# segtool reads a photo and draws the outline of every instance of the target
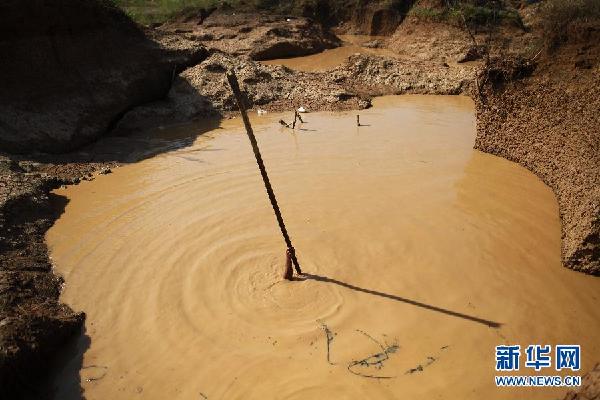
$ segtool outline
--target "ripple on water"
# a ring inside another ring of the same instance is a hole
[[[560,397],[561,391],[546,389],[536,391],[496,390],[489,358],[497,343],[578,343],[584,347],[584,369],[600,358],[597,336],[600,326],[599,282],[560,267],[560,228],[555,200],[549,189],[530,173],[511,163],[473,151],[474,130],[473,103],[467,98],[410,96],[379,99],[372,110],[360,111],[370,127],[355,127],[355,113],[314,113],[306,115],[311,131],[292,132],[279,126],[280,115],[253,116],[259,143],[304,271],[314,278],[292,282],[282,280],[285,249],[247,141],[236,120],[224,122],[219,134],[200,139],[193,145],[115,170],[113,174],[58,191],[70,198],[66,210],[47,235],[55,266],[67,279],[62,299],[77,310],[86,311],[91,345],[83,356],[82,382],[88,399],[130,399],[142,393],[145,398],[303,399],[318,398],[413,398],[539,398]],[[401,348],[378,370],[362,365],[362,372],[395,377],[381,381],[353,374],[347,366],[382,351],[375,341],[397,343]],[[437,360],[422,372],[403,374],[433,357]],[[477,322],[477,317],[502,323],[500,330]],[[329,349],[324,324],[334,337]]]

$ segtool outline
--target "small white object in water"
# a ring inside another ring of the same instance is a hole
[[[305,108],[303,107],[301,107],[296,110],[300,113],[305,113],[307,112]]]
[[[257,112],[257,114],[262,115],[267,113],[267,111],[266,110],[258,109]]]

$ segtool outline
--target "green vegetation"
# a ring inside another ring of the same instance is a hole
[[[227,5],[239,10],[268,10],[278,13],[309,16],[318,21],[325,24],[338,22],[351,12],[365,4],[365,0],[297,0],[293,1],[287,0],[111,0],[137,22],[142,24],[161,23],[186,10],[190,10],[202,8],[209,8],[223,5]],[[409,0],[373,0],[372,3],[378,3],[381,7],[394,9],[403,14],[407,13],[413,1]]]
[[[457,25],[461,25],[465,23],[472,27],[495,25],[506,23],[522,26],[522,22],[518,13],[516,10],[504,7],[498,3],[490,2],[486,5],[480,5],[485,3],[480,2],[474,3],[467,1],[447,1],[445,7],[441,7],[433,8],[420,6],[418,3],[409,10],[409,15],[425,20],[437,22],[445,22]]]
[[[335,23],[340,21],[352,11],[365,4],[365,0],[298,0],[294,1],[286,0],[110,0],[120,7],[134,20],[143,24],[158,23],[163,22],[188,9],[210,8],[222,5],[228,5],[236,9],[251,10],[269,10],[274,12],[309,16],[323,23]],[[371,0],[384,8],[395,9],[401,13],[411,15],[426,20],[456,24],[461,25],[465,22],[471,27],[498,25],[505,23],[522,26],[518,12],[514,9],[506,6],[507,2],[500,1],[468,0],[446,0],[444,7],[431,7],[418,1],[408,0]],[[549,8],[551,14],[569,13],[574,4],[584,3],[594,5],[595,9],[599,8],[600,0],[548,0],[544,3],[552,4]]]
[[[600,20],[600,1],[596,0],[547,0],[542,5],[541,12],[547,47],[554,48],[567,39],[568,35],[578,35],[578,25]]]
[[[115,4],[121,8],[134,20],[139,23],[144,24],[159,23],[164,22],[170,18],[186,9],[199,8],[207,8],[215,6],[220,2],[217,0],[112,0]]]

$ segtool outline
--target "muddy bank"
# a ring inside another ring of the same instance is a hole
[[[83,313],[74,311],[58,301],[63,280],[53,274],[44,237],[46,231],[58,216],[49,199],[49,191],[68,181],[35,173],[28,173],[17,163],[2,158],[0,162],[0,263],[2,267],[0,271],[0,398],[17,398],[27,396],[44,398],[47,394],[40,393],[32,381],[41,373],[47,373],[45,369],[54,355],[68,339],[80,329],[85,317]]]
[[[235,110],[235,102],[224,76],[225,71],[232,68],[239,77],[247,93],[248,105],[252,108],[270,111],[291,111],[301,106],[311,111],[362,109],[370,107],[372,97],[393,94],[458,94],[470,92],[476,72],[476,65],[449,65],[443,62],[432,62],[363,54],[352,55],[340,66],[324,72],[311,72],[299,71],[277,65],[267,65],[247,59],[241,59],[226,53],[215,52],[202,62],[182,72],[176,79],[165,101],[137,108],[125,116],[116,128],[120,131],[140,130],[149,125],[201,118],[212,113],[225,114]]]
[[[203,59],[207,53],[200,44],[183,50],[167,50],[147,38],[139,28],[110,1],[76,0],[29,1],[26,6],[19,0],[9,0],[0,5],[0,23],[2,30],[0,37],[0,51],[3,55],[0,71],[2,86],[0,93],[0,148],[5,151],[27,153],[37,151],[58,153],[74,149],[92,141],[105,134],[123,114],[135,106],[163,98],[168,92],[175,73]]]
[[[72,161],[70,157],[45,155],[39,152],[63,152],[90,142],[107,133],[118,119],[132,107],[162,98],[169,92],[174,74],[204,58],[207,52],[198,44],[182,49],[168,49],[148,39],[138,27],[110,2],[55,0],[27,2],[10,1],[0,4],[1,41],[3,60],[0,64],[0,165],[0,398],[48,398],[52,395],[35,383],[39,375],[47,375],[52,360],[66,340],[80,330],[85,316],[58,302],[63,280],[54,275],[43,235],[59,215],[64,204],[49,195],[49,191],[63,184],[71,184],[90,177],[94,170],[108,171],[102,154],[82,154]],[[4,152],[29,153],[29,157],[7,156]]]
[[[477,103],[478,131],[475,147],[519,163],[534,172],[553,189],[559,202],[562,225],[562,255],[565,266],[583,272],[600,275],[600,134],[598,130],[600,126],[600,100],[597,89],[600,85],[598,30],[594,37],[582,43],[570,43],[551,55],[542,57],[534,71],[524,71],[521,65],[516,68],[518,73],[514,75],[515,68],[510,61],[491,66],[488,80]],[[508,76],[501,71],[508,71]]]
[[[176,34],[183,34],[187,39],[203,45],[210,49],[218,50],[236,56],[243,56],[255,60],[263,60],[308,55],[339,46],[340,40],[327,29],[307,18],[282,15],[272,15],[257,13],[242,13],[231,10],[224,10],[220,9],[206,15],[201,13],[181,17],[176,20],[161,26],[152,33],[159,41],[164,37]]]
[[[578,390],[574,391],[569,391],[563,400],[594,400],[600,398],[600,364],[596,364],[594,368],[583,377],[582,385]]]

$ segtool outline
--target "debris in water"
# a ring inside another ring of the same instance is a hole
[[[428,355],[427,360],[424,364],[420,364],[417,366],[406,371],[405,374],[412,374],[416,372],[421,372],[425,369],[424,368],[429,366],[439,359],[439,355],[437,358],[433,356],[429,356]],[[440,350],[445,350],[449,348],[449,345],[445,345],[440,348]]]
[[[334,365],[336,364],[331,361],[330,354],[330,347],[333,340],[337,334],[333,333],[326,324],[322,322],[318,319],[317,321],[321,326],[326,336],[327,344],[327,361],[330,365]]]
[[[410,369],[405,372],[405,374],[412,374],[416,372],[422,372],[424,368],[430,365],[437,360],[435,357],[429,356],[428,355],[427,360],[424,364],[420,364],[416,367]]]
[[[369,367],[373,366],[378,369],[383,368],[383,363],[389,359],[389,355],[395,353],[400,347],[395,343],[391,345],[385,344],[385,346],[375,339],[372,336],[361,330],[357,330],[357,332],[361,333],[370,339],[380,347],[382,351],[369,356],[363,359],[352,361],[347,368],[353,374],[367,378],[380,379],[391,379],[395,376],[389,376],[366,374],[356,371],[353,369],[357,366]]]
[[[262,109],[257,109],[257,114],[260,115],[267,114],[267,111]]]
[[[90,372],[92,376],[85,378],[85,382],[90,382],[97,381],[102,379],[106,376],[108,368],[108,367],[104,366],[92,365],[88,365],[90,366],[86,366],[82,367],[82,370],[90,371]]]

